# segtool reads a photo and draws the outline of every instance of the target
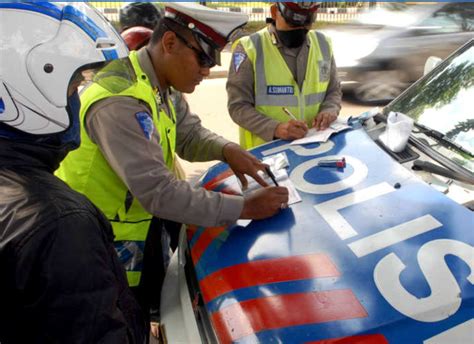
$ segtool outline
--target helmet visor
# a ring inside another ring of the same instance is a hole
[[[286,22],[290,25],[295,27],[306,26],[311,25],[315,21],[318,5],[314,4],[310,7],[306,6],[306,8],[298,4],[292,3],[286,3],[278,2],[277,5],[279,10]],[[306,4],[308,3],[301,3]]]

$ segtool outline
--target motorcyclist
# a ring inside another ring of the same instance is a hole
[[[78,147],[80,142],[79,108],[80,104],[77,88],[85,75],[92,76],[92,67],[102,66],[109,61],[128,56],[128,50],[119,36],[101,14],[84,3],[55,4],[51,3],[0,3],[2,35],[0,49],[0,267],[3,276],[0,285],[0,343],[145,343],[147,327],[138,304],[129,290],[124,270],[114,250],[112,228],[102,213],[84,196],[74,191],[52,174],[68,152]]]
[[[119,14],[119,19],[122,32],[123,31],[129,28],[139,26],[148,28],[153,30],[162,16],[160,12],[156,6],[150,3],[146,2],[133,2],[127,4],[121,8]]]

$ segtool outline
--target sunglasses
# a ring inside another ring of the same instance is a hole
[[[190,43],[182,36],[178,33],[174,31],[173,31],[175,34],[186,46],[194,51],[198,60],[199,65],[204,68],[211,68],[215,66],[217,64],[210,58],[209,58],[207,54],[203,51],[198,49]]]

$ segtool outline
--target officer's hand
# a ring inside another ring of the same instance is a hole
[[[269,185],[265,181],[258,173],[259,170],[265,172],[266,165],[260,161],[254,156],[248,152],[244,150],[239,146],[233,143],[229,143],[223,147],[223,155],[225,160],[233,171],[236,176],[238,177],[242,184],[243,188],[246,188],[248,184],[245,174],[250,176],[261,185],[265,187]]]
[[[334,113],[326,112],[320,112],[316,117],[313,122],[313,127],[317,130],[324,130],[328,128],[330,124],[336,120],[338,116]]]
[[[240,217],[242,219],[255,219],[255,220],[268,218],[274,215],[282,209],[287,208],[288,204],[288,189],[284,187],[268,187],[266,188],[258,189],[245,197],[244,207]]]
[[[302,138],[307,134],[308,128],[305,122],[296,120],[291,120],[288,122],[279,124],[276,129],[274,136],[277,138],[285,140],[293,140]]]

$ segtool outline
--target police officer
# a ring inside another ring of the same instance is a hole
[[[134,2],[126,5],[120,9],[120,23],[122,30],[121,35],[128,47],[130,51],[138,50],[148,44],[155,28],[162,16],[159,10],[153,4],[144,2]],[[173,221],[165,220],[164,226],[169,236],[170,247],[174,253],[178,245],[180,224]],[[185,172],[180,163],[179,159],[175,158],[173,172],[177,179],[185,180],[186,176]]]
[[[315,19],[318,6],[317,2],[278,2],[271,5],[272,24],[256,33],[240,39],[234,46],[233,55],[227,85],[229,114],[240,127],[240,145],[247,149],[277,138],[288,140],[298,139],[305,135],[309,127],[324,129],[337,118],[340,108],[342,94],[330,43],[324,35],[318,32],[309,30]],[[290,117],[287,112],[291,113],[295,118]]]
[[[0,343],[144,343],[147,334],[146,326],[140,307],[128,287],[125,273],[114,250],[112,228],[102,213],[84,196],[74,191],[52,174],[67,153],[79,145],[79,114],[80,106],[77,88],[82,79],[83,68],[127,56],[127,47],[102,15],[82,2],[63,5],[48,3],[0,3],[2,36],[0,48],[0,270],[2,275],[0,286]]]
[[[95,77],[95,82],[82,93],[81,124],[84,128],[81,147],[66,159],[57,174],[74,188],[88,196],[106,215],[112,223],[116,237],[116,249],[126,269],[129,282],[146,309],[151,308],[157,317],[164,267],[160,244],[162,233],[162,221],[152,221],[152,217],[208,227],[219,226],[235,222],[239,218],[262,219],[276,214],[289,201],[287,188],[267,186],[258,173],[266,167],[253,156],[236,145],[202,127],[199,118],[191,112],[181,92],[191,93],[209,72],[210,68],[220,62],[220,53],[235,30],[246,23],[247,15],[212,10],[200,5],[188,3],[168,3],[165,10],[165,16],[155,29],[149,44],[137,52],[132,52],[129,58],[106,68]],[[246,198],[207,191],[201,188],[194,188],[185,181],[177,180],[172,172],[175,150],[182,158],[192,161],[221,160],[226,161],[243,184],[247,184],[246,173],[265,187]]]

